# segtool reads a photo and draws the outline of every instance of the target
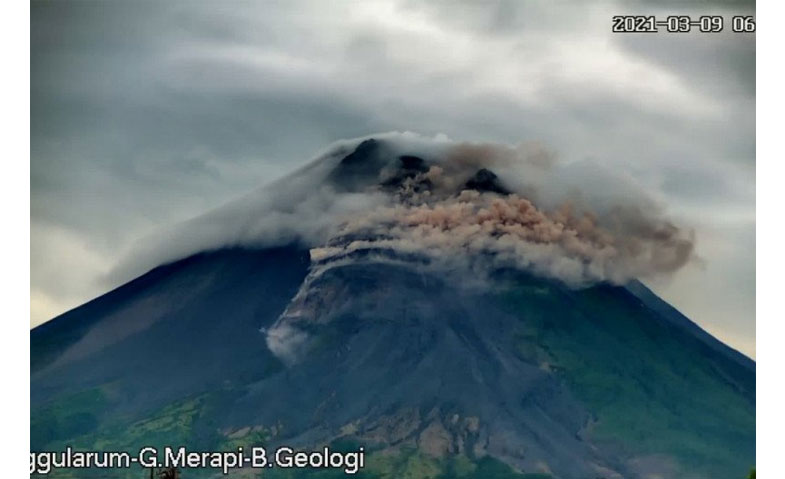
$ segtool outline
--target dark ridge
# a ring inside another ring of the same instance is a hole
[[[492,192],[504,195],[510,194],[510,191],[502,186],[496,174],[486,168],[482,168],[472,177],[465,183],[465,188],[482,192]]]
[[[368,139],[359,144],[353,152],[343,158],[333,171],[329,174],[328,181],[333,183],[336,187],[344,191],[355,190],[368,186],[376,182],[378,177],[378,173],[383,165],[383,143],[374,139]]]
[[[340,164],[344,166],[356,165],[364,163],[367,158],[377,152],[380,143],[374,139],[368,139],[359,144],[355,151],[343,158]]]

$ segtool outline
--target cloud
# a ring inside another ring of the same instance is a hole
[[[541,4],[514,2],[352,2],[329,4],[303,1],[260,5],[172,2],[158,4],[67,2],[36,2],[31,5],[31,219],[71,231],[104,259],[87,282],[74,267],[67,282],[84,285],[66,304],[87,300],[128,278],[116,277],[93,286],[133,243],[303,167],[315,150],[338,139],[362,136],[376,131],[409,130],[481,142],[509,143],[532,140],[551,146],[563,165],[576,165],[571,174],[565,166],[558,178],[578,180],[591,162],[632,179],[683,223],[695,224],[698,245],[710,240],[730,246],[732,259],[705,257],[707,263],[735,266],[713,271],[712,277],[731,278],[748,259],[734,250],[735,236],[698,221],[707,218],[748,228],[754,216],[755,97],[754,92],[754,35],[732,33],[637,36],[610,33],[610,15],[630,13],[721,13],[727,15],[754,12],[754,4],[634,2]],[[713,322],[714,304],[726,304],[737,279],[711,284],[707,302],[675,304],[704,325]],[[31,264],[46,276],[56,274],[44,259],[46,247],[78,254],[73,242],[63,241],[57,245],[33,244]],[[58,293],[39,282],[34,286],[54,298]],[[548,191],[541,191],[537,205],[547,202]],[[739,320],[752,325],[753,310]]]
[[[576,286],[605,280],[620,284],[629,280],[676,271],[693,256],[692,234],[675,226],[657,209],[656,204],[641,188],[618,174],[604,179],[602,172],[581,167],[582,175],[562,180],[561,172],[573,173],[575,166],[562,166],[542,147],[454,142],[442,137],[433,140],[411,133],[387,133],[336,143],[300,171],[250,195],[182,225],[163,238],[150,242],[125,262],[141,270],[207,250],[239,245],[255,247],[299,243],[316,249],[319,256],[344,256],[362,249],[390,249],[400,253],[424,255],[449,269],[478,257],[480,263],[489,261],[497,267],[519,267]],[[492,170],[503,172],[499,178]]]

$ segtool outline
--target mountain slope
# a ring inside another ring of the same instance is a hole
[[[306,167],[262,191],[185,224],[137,258],[160,265],[162,258],[181,257],[31,331],[31,450],[66,449],[138,451],[142,446],[187,446],[190,450],[227,451],[254,445],[287,446],[308,450],[326,445],[351,450],[363,446],[369,455],[361,477],[571,479],[735,479],[743,477],[755,460],[755,363],[709,335],[634,279],[673,272],[692,258],[692,236],[648,207],[647,198],[612,197],[612,190],[587,194],[580,204],[558,195],[552,164],[505,146],[466,144],[390,136],[343,142]],[[233,471],[243,477],[345,477],[342,471],[275,469]],[[48,477],[106,477],[106,471],[58,471]],[[111,477],[139,477],[141,470],[113,470]],[[212,477],[220,472],[188,470],[185,477]],[[549,210],[533,200],[547,188]],[[521,171],[533,180],[520,182]]]
[[[345,440],[381,451],[371,458],[399,458],[400,464],[371,461],[380,472],[401,471],[415,462],[447,475],[462,460],[476,471],[487,457],[526,473],[546,473],[565,478],[642,477],[655,472],[670,477],[740,477],[754,462],[754,370],[705,344],[695,331],[667,319],[622,287],[603,285],[577,290],[518,271],[497,271],[498,288],[487,290],[422,271],[416,264],[366,257],[331,267],[308,282],[308,252],[292,247],[272,250],[225,250],[200,255],[160,268],[31,332],[32,449],[39,450],[64,446],[134,448],[148,443],[210,448],[256,443],[310,446]],[[289,318],[309,334],[298,346],[298,354],[284,362],[270,352],[264,331]]]

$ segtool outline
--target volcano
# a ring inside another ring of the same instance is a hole
[[[438,149],[399,148],[383,137],[339,146],[299,173],[327,186],[332,198],[364,199],[344,209],[324,206],[317,217],[333,221],[324,232],[311,227],[275,235],[276,241],[234,217],[254,239],[221,243],[193,242],[196,249],[158,266],[116,289],[31,330],[31,450],[137,450],[143,446],[184,446],[194,450],[229,450],[257,445],[303,449],[364,447],[368,458],[358,477],[615,479],[619,478],[743,478],[755,461],[755,362],[718,341],[637,281],[638,272],[667,269],[684,257],[686,246],[672,227],[634,237],[636,248],[629,247],[628,229],[586,224],[561,214],[544,212],[518,195],[520,188],[493,170],[494,163],[465,161],[481,150],[460,150],[460,162],[437,163]],[[236,477],[345,477],[344,472],[320,469],[291,471],[242,469],[229,472]],[[302,216],[292,192],[297,177],[274,186],[275,198],[262,206]],[[49,477],[146,477],[141,469],[55,471]],[[215,477],[221,472],[185,469],[183,477]],[[243,208],[261,217],[283,213]],[[562,236],[541,232],[555,223]],[[203,220],[212,225],[223,213],[219,211]],[[667,258],[650,261],[654,251]],[[297,194],[314,195],[310,186]]]

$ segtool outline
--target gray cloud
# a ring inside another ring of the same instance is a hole
[[[443,133],[457,139],[511,143],[533,140],[549,145],[566,164],[591,159],[611,169],[625,170],[687,224],[697,224],[696,239],[708,269],[692,274],[704,280],[706,291],[701,301],[665,295],[703,325],[712,325],[716,309],[742,281],[754,282],[748,254],[735,247],[754,230],[754,36],[733,33],[637,36],[610,34],[610,15],[626,13],[720,12],[726,15],[754,11],[754,5],[738,3],[632,3],[570,4],[373,2],[280,2],[215,4],[185,2],[34,2],[31,6],[31,215],[34,231],[60,231],[32,241],[33,324],[102,293],[112,282],[101,282],[101,276],[138,239],[225,202],[302,166],[316,151],[335,140],[391,130],[412,130],[428,135]],[[722,338],[754,354],[754,293],[735,298],[740,327]],[[46,251],[74,257],[87,250],[96,266],[68,266],[69,273],[56,273]],[[70,282],[84,286],[65,291],[53,284],[58,274],[72,274]],[[679,291],[682,280],[678,274],[662,292]],[[700,244],[717,244],[703,252]]]

